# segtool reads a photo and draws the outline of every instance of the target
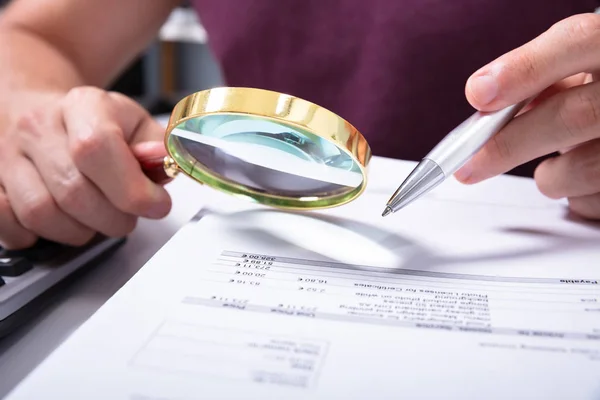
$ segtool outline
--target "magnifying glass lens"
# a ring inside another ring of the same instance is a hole
[[[360,188],[363,183],[363,175],[360,167],[348,153],[331,142],[304,129],[272,119],[242,114],[209,114],[185,120],[172,130],[167,143],[179,166],[192,176],[202,181],[209,180],[213,186],[226,186],[230,192],[232,186],[248,188],[258,196],[265,194],[284,203],[288,200],[309,201],[335,197],[336,202]]]

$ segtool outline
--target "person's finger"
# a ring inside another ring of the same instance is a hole
[[[19,157],[13,162],[11,171],[3,176],[3,185],[9,202],[19,223],[27,230],[39,236],[49,240],[69,245],[78,246],[86,244],[95,234],[92,230],[79,223],[65,213],[57,206],[34,165],[24,157]]]
[[[165,128],[159,123],[142,107],[131,98],[116,92],[106,92],[106,95],[110,98],[120,125],[122,126],[126,141],[131,145],[141,144],[147,142],[164,142],[165,132]]]
[[[468,100],[475,109],[486,111],[497,110],[538,94],[553,84],[566,78],[583,72],[599,70],[600,66],[600,15],[590,13],[572,16],[557,23],[545,32],[529,42],[499,57],[477,71],[467,80],[465,91]]]
[[[18,135],[22,151],[30,159],[37,169],[48,191],[52,196],[57,205],[62,211],[89,228],[108,236],[120,236],[128,234],[135,228],[137,218],[115,208],[93,183],[80,173],[68,152],[68,138],[62,122],[62,115],[58,112],[50,112],[22,120],[18,127]]]
[[[569,203],[569,208],[574,212],[584,218],[596,220],[600,219],[600,193],[596,193],[591,195],[578,197],[573,197],[568,199]]]
[[[541,92],[541,93],[534,97],[532,99],[523,109],[518,112],[516,116],[519,116],[533,109],[553,96],[559,93],[572,87],[577,86],[583,84],[586,78],[590,74],[582,73],[562,80],[552,85]]]
[[[23,227],[19,222],[15,216],[10,203],[2,187],[0,185],[0,246],[9,250],[26,248],[31,246],[37,241],[37,236]]]
[[[163,187],[155,183],[145,175],[138,161],[133,155],[129,142],[149,134],[142,131],[152,126],[146,119],[147,115],[141,107],[135,104],[122,101],[115,105],[114,98],[110,94],[100,91],[81,89],[68,96],[64,109],[65,126],[69,136],[69,147],[75,164],[82,173],[98,186],[108,199],[122,211],[132,214],[152,218],[163,218],[171,209],[171,199]]]
[[[475,183],[506,172],[522,164],[553,153],[600,137],[600,83],[591,83],[568,89],[552,97],[525,114],[518,116],[496,135],[468,162],[455,174],[456,178],[463,183]]]
[[[600,192],[600,140],[597,139],[576,147],[569,151],[559,156],[548,159],[539,164],[535,172],[535,179],[539,189],[542,193],[551,198],[578,197],[587,196]]]
[[[527,108],[529,110],[534,108],[548,99],[570,88],[583,84],[588,76],[589,75],[585,73],[581,73],[567,78],[557,82],[544,90],[531,101]]]

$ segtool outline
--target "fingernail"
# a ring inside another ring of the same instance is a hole
[[[498,85],[495,79],[488,75],[482,75],[472,78],[469,82],[469,90],[471,94],[476,101],[480,105],[486,105],[495,99],[498,94]]]
[[[170,201],[159,201],[161,202],[155,203],[151,206],[146,214],[148,218],[155,219],[159,219],[165,217],[170,212],[171,206]]]
[[[468,182],[472,175],[472,169],[471,165],[468,161],[466,164],[457,171],[455,173],[455,178],[459,181],[463,183],[464,183]]]

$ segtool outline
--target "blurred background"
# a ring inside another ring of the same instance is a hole
[[[170,114],[175,103],[189,93],[222,84],[222,80],[220,70],[208,47],[206,34],[197,15],[185,1],[182,6],[176,9],[163,26],[159,34],[143,54],[138,57],[110,88],[130,96],[137,100],[153,114]],[[2,8],[12,0],[0,0],[0,14]]]

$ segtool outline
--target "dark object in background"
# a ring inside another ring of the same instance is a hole
[[[151,115],[166,114],[170,114],[175,104],[175,102],[157,94],[149,93],[146,85],[147,79],[147,71],[144,66],[144,62],[150,62],[141,55],[125,70],[113,84],[108,87],[109,90],[118,92],[133,98],[141,104]]]
[[[140,97],[144,95],[144,76],[143,59],[139,56],[133,63],[111,86],[109,89],[115,91],[134,97]]]
[[[101,261],[113,254],[126,240],[126,238],[108,238],[99,235],[86,245],[79,247],[66,246],[41,239],[33,246],[24,250],[8,250],[0,248],[0,341],[26,323],[32,321],[47,308],[54,304],[68,289],[76,279],[81,278]]]

